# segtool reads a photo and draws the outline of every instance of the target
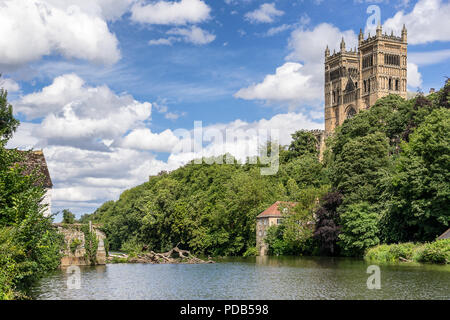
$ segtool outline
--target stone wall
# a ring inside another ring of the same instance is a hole
[[[86,252],[84,245],[85,245],[85,238],[84,234],[82,230],[82,224],[54,224],[60,233],[64,235],[65,244],[63,253],[64,255],[61,260],[61,266],[64,267],[72,265],[90,265],[90,262],[86,260],[85,254]],[[106,263],[106,252],[104,243],[104,239],[106,238],[105,234],[99,230],[99,226],[95,225],[91,225],[91,230],[95,232],[98,240],[98,246],[96,258],[97,260],[97,264],[102,265]],[[81,242],[74,253],[71,252],[70,246],[72,242],[76,240],[77,239]]]

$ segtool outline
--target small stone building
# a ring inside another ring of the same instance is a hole
[[[292,202],[287,202],[277,201],[268,208],[261,213],[255,218],[257,219],[256,226],[256,245],[259,255],[263,256],[267,254],[268,249],[267,245],[264,240],[267,234],[267,230],[270,226],[275,225],[279,225],[285,215],[290,213],[290,210],[298,203]]]

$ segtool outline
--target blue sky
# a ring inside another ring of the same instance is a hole
[[[0,67],[3,71],[3,86],[9,90],[9,97],[22,124],[9,147],[44,149],[54,184],[53,195],[53,212],[69,207],[78,214],[91,212],[106,200],[116,199],[122,191],[143,182],[161,170],[173,170],[199,154],[174,152],[173,148],[183,140],[174,133],[177,128],[192,130],[194,121],[203,121],[203,127],[221,130],[279,129],[281,143],[289,144],[290,134],[299,129],[323,128],[323,53],[326,45],[337,50],[343,35],[348,48],[356,46],[359,29],[366,31],[367,10],[370,5],[379,6],[384,30],[398,35],[404,22],[408,29],[408,82],[410,90],[440,88],[450,73],[450,3],[442,0],[397,1],[271,0],[214,0],[141,1],[135,0],[0,0],[0,55]],[[206,154],[212,154],[223,147],[214,142],[207,147]],[[234,152],[241,153],[238,145]]]

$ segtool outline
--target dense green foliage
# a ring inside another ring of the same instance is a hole
[[[191,163],[168,174],[164,173],[153,177],[147,182],[123,193],[118,201],[105,203],[91,216],[83,216],[82,221],[92,220],[97,223],[103,223],[112,250],[122,249],[131,252],[138,250],[145,244],[154,251],[166,251],[179,243],[183,247],[197,254],[232,255],[252,254],[255,246],[255,219],[257,215],[278,200],[291,201],[299,201],[306,197],[310,205],[314,204],[317,191],[324,190],[327,180],[323,167],[317,157],[308,153],[281,164],[280,169],[276,175],[262,177],[259,165],[223,164],[201,165]],[[287,231],[291,248],[301,248],[301,240],[294,227]],[[312,208],[307,213],[312,216]],[[297,247],[292,244],[298,240]],[[289,153],[284,147],[282,152]],[[303,215],[300,210],[296,215]],[[318,142],[312,140],[313,146]]]
[[[85,224],[86,225],[83,225],[81,229],[84,235],[85,258],[91,265],[95,265],[97,262],[97,257],[98,245],[99,243],[95,232],[89,229],[89,225]]]
[[[281,225],[269,228],[266,239],[271,254],[321,254],[361,256],[367,249],[380,243],[417,242],[432,241],[449,227],[450,187],[450,82],[438,92],[427,96],[420,95],[408,101],[396,95],[390,95],[381,99],[372,107],[345,121],[327,141],[327,149],[321,163],[318,159],[318,141],[312,132],[302,131],[295,132],[290,146],[280,146],[280,169],[276,175],[262,177],[259,165],[239,164],[189,164],[170,173],[165,173],[150,178],[148,182],[124,192],[119,200],[106,202],[93,214],[82,217],[83,222],[90,220],[103,223],[112,249],[138,250],[144,245],[156,251],[165,251],[178,243],[195,253],[218,255],[253,255],[255,251],[255,217],[276,201],[299,202],[292,214],[285,216]]]
[[[429,243],[422,244],[406,243],[401,244],[381,245],[371,248],[366,252],[365,257],[366,260],[374,262],[403,262],[410,261],[430,263],[450,264],[450,239],[445,239],[443,240],[439,240]]]
[[[52,219],[43,217],[44,206],[39,203],[44,195],[44,189],[38,184],[39,178],[36,173],[24,175],[24,167],[18,164],[22,162],[23,155],[14,150],[5,150],[5,145],[19,124],[12,114],[12,107],[7,102],[7,92],[0,88],[0,133],[1,137],[0,146],[0,300],[5,299],[23,298],[26,294],[26,289],[37,279],[47,272],[58,267],[60,262],[60,251],[62,244],[62,238],[51,225]]]
[[[333,219],[342,226],[337,242],[343,253],[350,255],[361,255],[368,248],[378,243],[419,242],[432,241],[449,227],[450,215],[450,131],[450,112],[448,102],[450,98],[450,81],[439,92],[427,96],[419,95],[414,99],[406,101],[399,96],[391,95],[381,99],[370,109],[362,111],[352,118],[347,120],[336,130],[335,134],[328,142],[328,148],[325,159],[333,189],[342,193],[343,201],[337,210],[338,216]]]

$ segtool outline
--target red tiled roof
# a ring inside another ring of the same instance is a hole
[[[270,217],[277,217],[282,216],[282,214],[279,210],[280,205],[286,207],[293,207],[298,203],[294,202],[287,202],[277,201],[264,211],[257,216],[257,218]]]

